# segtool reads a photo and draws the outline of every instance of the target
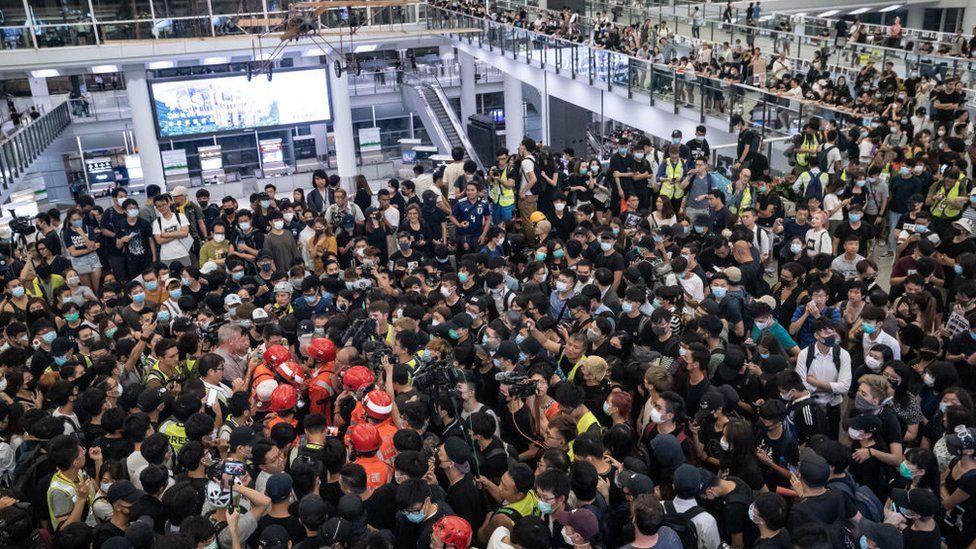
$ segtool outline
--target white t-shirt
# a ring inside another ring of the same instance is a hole
[[[824,196],[823,209],[829,212],[833,211],[833,213],[829,216],[829,220],[836,220],[838,221],[843,220],[843,208],[839,208],[842,201],[839,199],[835,193],[829,193]],[[836,208],[836,211],[833,210]]]
[[[894,360],[901,360],[901,349],[898,340],[883,330],[879,330],[875,331],[878,335],[877,339],[872,340],[865,334],[862,338],[862,345],[864,356],[868,356],[869,351],[876,345],[884,345],[890,348],[892,352]]]
[[[521,161],[520,165],[521,175],[522,175],[520,191],[520,196],[532,196],[531,187],[528,181],[528,174],[533,173],[534,171],[534,159],[528,155]]]
[[[170,218],[166,220],[164,216],[157,217],[152,223],[153,227],[153,234],[156,235],[178,231],[183,227],[189,227],[188,219],[180,213],[172,213]],[[174,239],[160,245],[160,259],[163,263],[187,256],[189,251],[185,244],[185,239]]]
[[[841,162],[843,158],[840,148],[834,145],[827,145],[827,147],[834,147],[826,152],[826,157],[828,168],[827,172],[831,174],[835,173],[835,167],[837,162]]]
[[[820,253],[825,253],[832,254],[832,241],[826,229],[809,229],[806,233],[805,238],[806,246],[808,255],[812,257]]]

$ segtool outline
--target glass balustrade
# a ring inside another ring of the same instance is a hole
[[[113,0],[108,2],[80,0],[63,0],[58,8],[51,8],[38,2],[36,7],[28,0],[29,12],[25,12],[20,1],[9,12],[5,7],[3,23],[0,27],[0,50],[48,48],[95,45],[113,41],[157,39],[192,38],[253,34],[282,28],[289,15],[287,1],[261,0],[211,0],[207,2],[192,2],[188,0]],[[409,4],[404,6],[373,7],[352,9],[338,8],[325,11],[315,22],[319,29],[348,27],[351,21],[363,26],[381,26],[422,23],[427,10],[423,4]]]

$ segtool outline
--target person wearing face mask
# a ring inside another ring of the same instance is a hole
[[[262,251],[268,252],[273,256],[275,268],[279,271],[284,271],[292,267],[295,260],[302,257],[292,232],[285,230],[285,221],[280,211],[273,209],[266,215],[271,227],[270,231],[264,239]]]
[[[93,547],[100,547],[106,540],[118,536],[124,536],[131,522],[130,512],[133,505],[143,497],[145,493],[134,486],[128,479],[117,479],[102,491],[106,500],[111,507],[111,518],[107,521],[98,525],[92,532]]]
[[[835,439],[837,435],[840,421],[840,407],[851,383],[851,358],[849,353],[839,345],[834,322],[820,317],[813,324],[814,343],[801,350],[797,358],[796,372],[803,381],[806,388],[812,395],[817,404],[826,410],[828,421],[828,433]]]
[[[433,500],[430,486],[422,479],[407,479],[397,487],[396,500],[398,510],[395,530],[398,547],[430,547],[433,525],[446,515],[441,503]]]
[[[889,444],[882,431],[882,421],[876,416],[863,414],[849,419],[845,422],[847,433],[851,440],[852,450],[852,462],[848,469],[851,476],[860,484],[870,488],[881,501],[886,501],[890,488],[887,480],[897,474],[893,467],[889,466],[878,457],[889,452]]]
[[[233,247],[228,255],[236,256],[248,262],[254,262],[259,251],[264,248],[264,244],[265,234],[255,229],[251,212],[247,210],[240,210],[237,214],[237,230],[234,232],[232,240]]]
[[[212,262],[218,266],[224,266],[227,258],[232,255],[237,254],[234,246],[227,238],[227,227],[221,223],[216,223],[211,230],[211,238],[203,244],[199,253],[199,267],[203,267],[208,262]]]

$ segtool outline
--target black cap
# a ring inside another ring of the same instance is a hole
[[[172,396],[166,388],[161,387],[157,388],[147,388],[140,393],[138,399],[138,405],[141,410],[145,412],[150,412],[154,410],[161,404],[163,404],[172,399]]]
[[[456,327],[470,330],[473,324],[473,318],[469,314],[465,313],[458,313],[451,318],[450,323]]]
[[[259,547],[263,549],[288,549],[289,540],[289,536],[288,532],[284,526],[277,524],[273,524],[264,528],[261,532],[259,540]]]
[[[513,341],[507,340],[501,342],[497,350],[494,355],[494,358],[505,359],[515,362],[518,360],[519,352],[518,345]]]
[[[787,414],[787,408],[785,402],[779,399],[769,399],[764,401],[759,410],[759,416],[763,419],[780,421],[785,418]]]
[[[471,449],[468,445],[465,440],[459,437],[452,436],[447,438],[444,443],[445,452],[450,460],[458,464],[464,464],[469,462],[471,458]]]
[[[685,463],[685,456],[680,443],[674,435],[670,434],[659,434],[651,440],[650,444],[652,451],[652,456],[658,465],[665,468],[673,469]]]
[[[273,256],[271,252],[267,250],[260,250],[256,258],[256,263],[264,260],[273,260]]]
[[[899,508],[906,509],[923,517],[932,517],[938,514],[941,506],[939,498],[930,490],[926,488],[916,488],[909,490],[899,488],[892,490],[890,498]]]
[[[482,294],[478,294],[469,298],[468,303],[477,307],[481,311],[488,311],[490,301],[488,297]]]
[[[725,400],[721,393],[717,390],[713,389],[706,392],[706,394],[701,398],[700,405],[700,410],[711,412],[724,408]]]
[[[625,470],[620,472],[618,476],[620,487],[627,489],[630,495],[635,496],[643,494],[652,494],[654,491],[654,482],[646,475],[631,471]]]
[[[353,538],[353,526],[351,522],[343,518],[337,517],[332,517],[323,524],[319,532],[319,537],[323,546],[328,546],[337,543],[346,543]]]
[[[825,459],[809,448],[804,448],[800,453],[800,458],[799,469],[800,477],[808,486],[816,488],[825,486],[829,477],[830,471],[828,463]]]
[[[130,541],[135,549],[149,549],[154,543],[155,537],[154,528],[154,520],[149,516],[142,516],[137,520],[129,523],[125,533],[125,538]]]
[[[270,476],[267,481],[265,491],[273,503],[281,502],[287,500],[291,493],[293,484],[292,477],[285,471],[280,473],[276,473]]]
[[[130,503],[134,503],[141,498],[144,493],[142,490],[137,489],[131,481],[122,479],[114,481],[108,490],[106,497],[109,503],[114,503],[120,500]]]
[[[882,425],[881,419],[877,416],[872,414],[862,414],[850,419],[848,424],[850,428],[873,435],[877,434],[881,431]]]
[[[686,499],[696,498],[715,482],[717,477],[711,471],[688,464],[683,464],[676,469],[673,475],[673,483],[677,496]]]
[[[231,447],[240,446],[253,446],[261,437],[250,427],[237,427],[232,430],[229,437],[229,444]]]
[[[897,527],[890,524],[884,524],[862,519],[859,525],[861,535],[873,542],[878,546],[885,549],[904,549],[904,544],[902,534]]]

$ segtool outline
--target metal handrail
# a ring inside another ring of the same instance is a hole
[[[71,122],[71,118],[67,102],[62,102],[54,108],[14,132],[6,139],[0,142],[0,204],[4,203],[11,192],[15,191],[17,182],[30,168],[32,164]]]
[[[452,126],[459,137],[466,151],[467,155],[470,159],[474,160],[480,170],[484,170],[481,160],[475,148],[468,138],[467,133],[450,104],[443,89],[436,78],[427,80],[427,83],[437,96],[445,110]]]

